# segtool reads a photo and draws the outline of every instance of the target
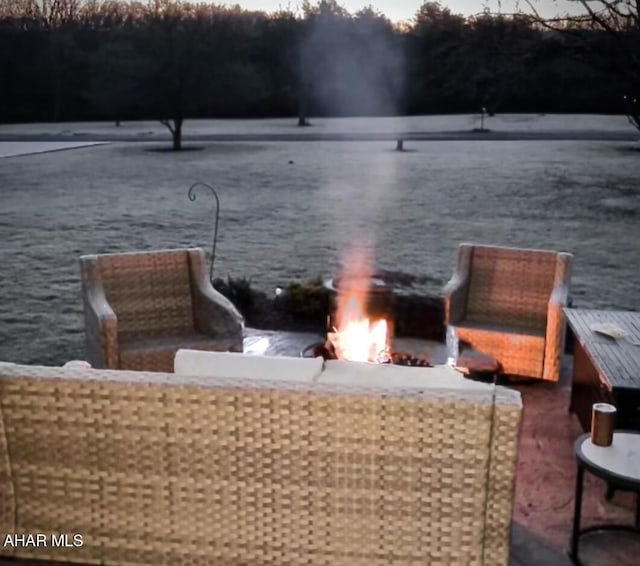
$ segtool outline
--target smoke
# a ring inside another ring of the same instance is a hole
[[[343,14],[337,14],[326,8],[308,17],[306,33],[301,45],[302,79],[305,83],[311,113],[338,116],[387,116],[396,115],[400,109],[403,97],[404,55],[399,39],[385,20],[372,11],[353,17]]]
[[[301,44],[301,73],[306,97],[305,106],[310,116],[326,115],[342,117],[351,116],[396,116],[403,110],[405,63],[403,45],[387,20],[371,9],[362,11],[352,17],[332,2],[321,2],[315,11],[307,14],[305,34]],[[338,251],[343,268],[354,263],[354,257],[365,258],[371,268],[376,264],[375,256],[384,235],[385,212],[393,203],[399,154],[372,142],[355,142],[346,144],[345,153],[333,159],[320,200],[331,203],[331,217],[328,221],[326,237],[330,246]],[[341,121],[339,125],[347,133],[371,131],[371,122],[364,119]]]

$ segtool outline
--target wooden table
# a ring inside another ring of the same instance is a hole
[[[574,363],[571,395],[570,410],[576,413],[584,430],[590,430],[592,404],[598,402],[614,403],[618,410],[616,422],[616,428],[640,430],[640,312],[579,309],[564,308],[570,332],[575,339],[574,346]],[[622,338],[614,339],[595,332],[590,327],[596,323],[611,323],[621,328],[625,334]]]

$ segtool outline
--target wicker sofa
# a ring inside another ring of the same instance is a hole
[[[495,358],[499,362],[503,374],[559,381],[565,336],[565,320],[563,309],[568,303],[572,255],[554,251],[461,244],[458,251],[458,261],[453,277],[444,289],[445,305],[445,323],[455,328],[460,339],[474,349]]]
[[[233,354],[222,354],[218,376],[26,366],[0,363],[0,533],[35,534],[81,534],[82,547],[0,546],[0,555],[99,564],[170,565],[314,565],[377,566],[420,564],[507,566],[521,402],[519,392],[465,381],[449,368],[406,368],[314,360],[296,360],[296,371],[289,371],[287,358],[271,362],[253,377],[250,364],[232,378]]]
[[[179,348],[226,351],[242,351],[243,319],[231,302],[213,288],[207,276],[204,251],[199,248],[89,255],[80,258],[84,305],[87,359],[93,367],[115,369],[172,372],[175,353]]]

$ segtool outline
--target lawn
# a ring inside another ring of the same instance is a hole
[[[150,151],[159,144],[123,143],[0,159],[0,258],[0,360],[30,363],[57,363],[83,356],[83,326],[78,261],[80,254],[198,245],[210,250],[214,199],[202,191],[194,204],[187,199],[187,189],[197,179],[213,184],[221,200],[220,230],[215,265],[215,276],[250,277],[255,286],[268,292],[293,280],[337,273],[344,250],[355,240],[374,238],[378,266],[418,276],[417,292],[436,293],[452,272],[456,245],[463,241],[557,249],[576,253],[572,292],[575,306],[637,309],[640,304],[639,250],[640,234],[640,156],[629,143],[538,141],[534,142],[408,142],[406,152],[395,152],[390,142],[201,143],[202,150],[173,153]]]

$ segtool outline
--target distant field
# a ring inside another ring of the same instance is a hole
[[[435,293],[451,274],[456,246],[461,241],[552,248],[576,253],[573,292],[575,305],[640,309],[640,156],[628,143],[596,142],[411,142],[405,153],[392,152],[392,144],[379,142],[231,143],[203,143],[203,150],[176,154],[147,151],[159,144],[123,143],[0,159],[0,294],[0,361],[55,363],[82,356],[82,307],[77,259],[81,254],[196,245],[211,248],[213,200],[203,191],[194,204],[185,195],[192,181],[201,180],[215,185],[221,200],[220,232],[215,271],[218,276],[250,277],[255,286],[270,291],[297,278],[336,274],[344,248],[365,235],[375,237],[378,266],[420,276],[424,283],[415,290]]]

